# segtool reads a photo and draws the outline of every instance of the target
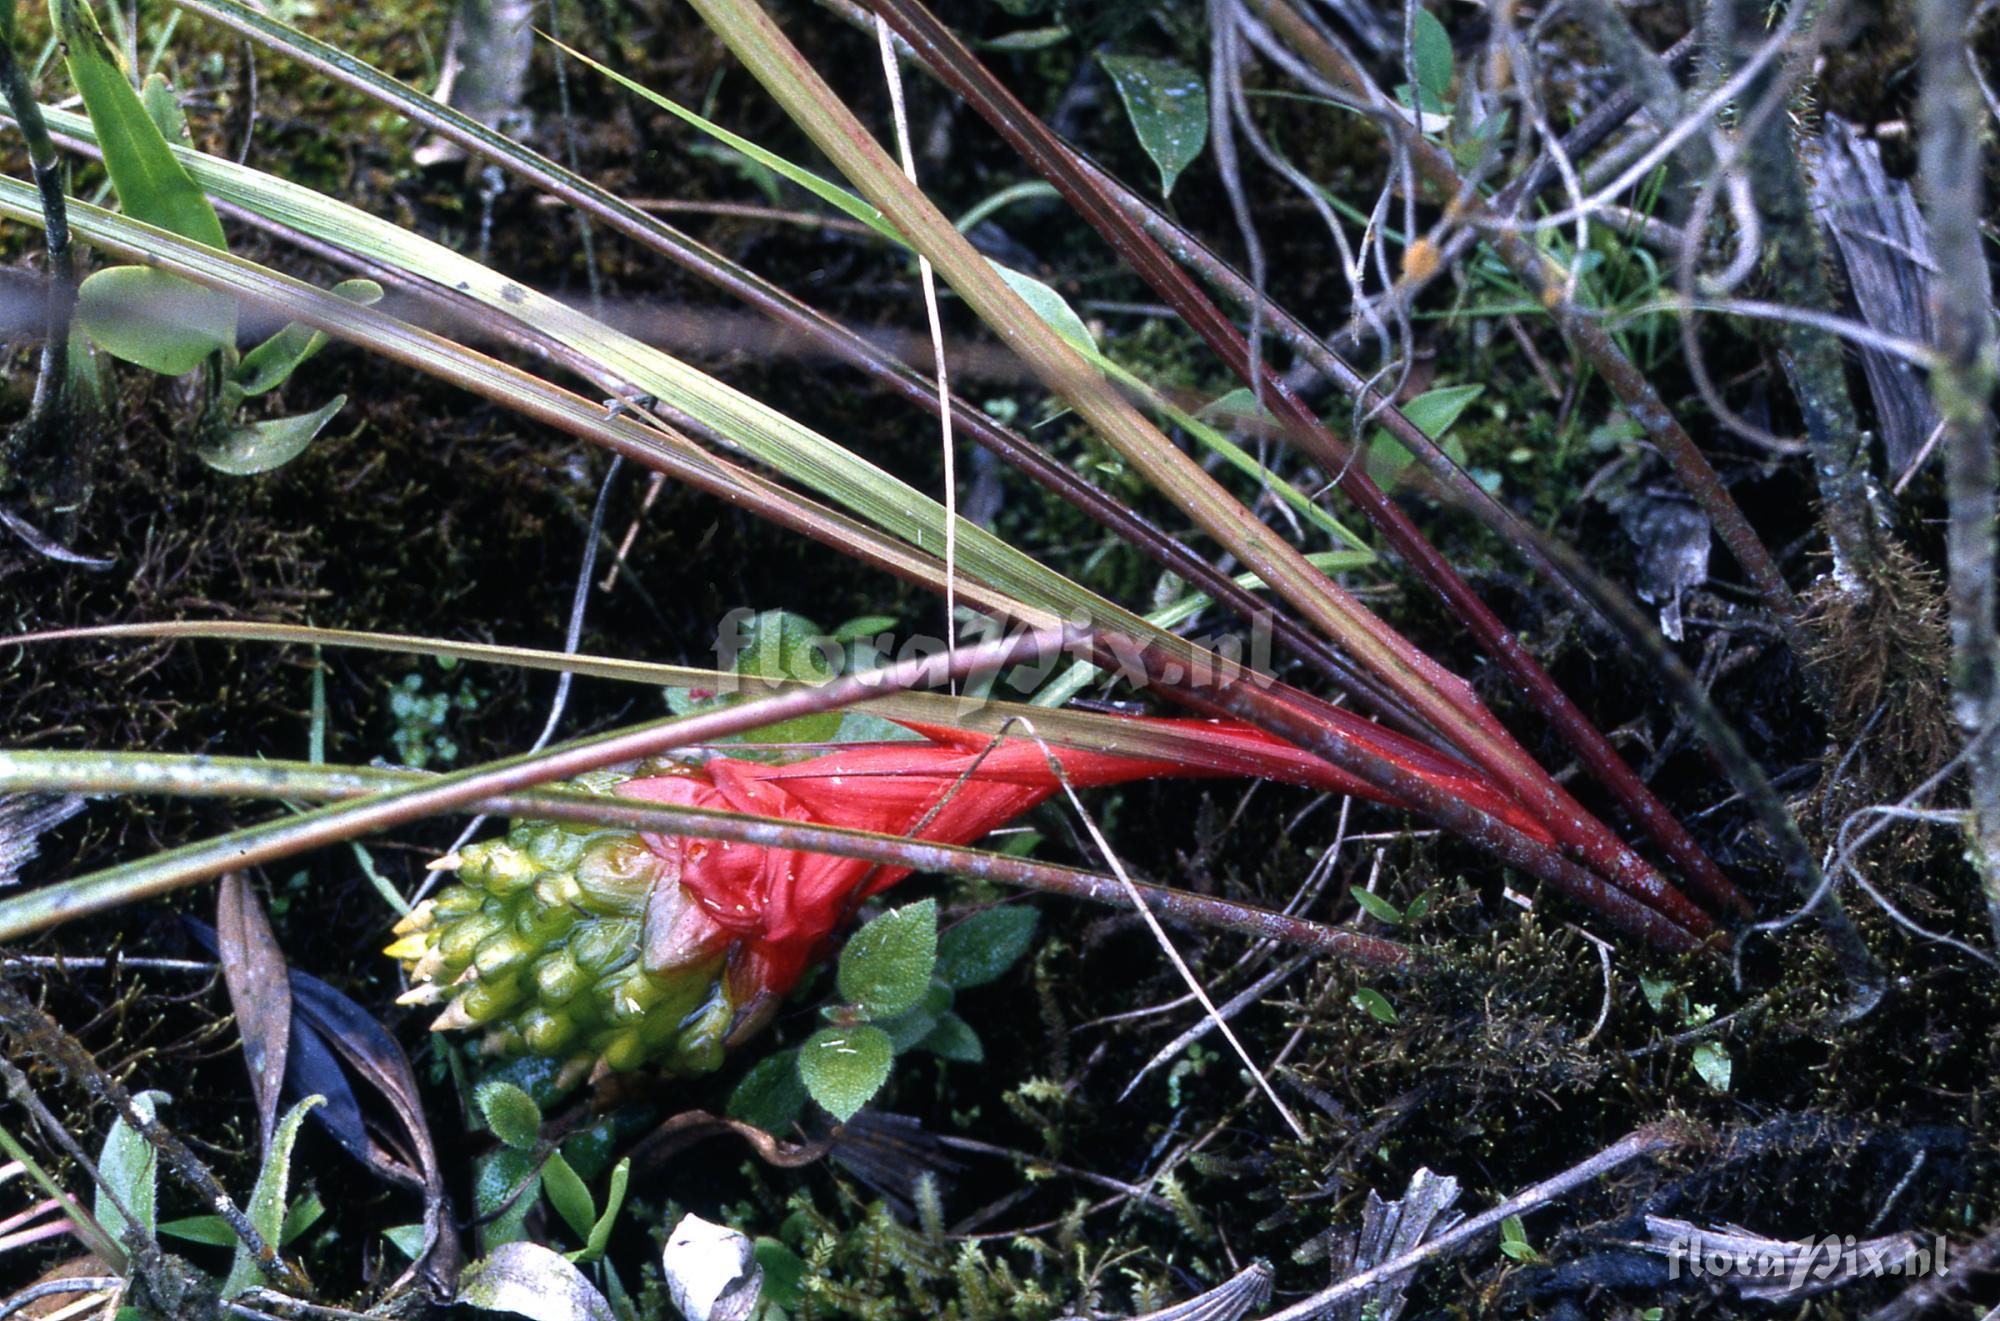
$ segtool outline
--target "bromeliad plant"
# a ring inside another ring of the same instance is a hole
[[[340,395],[308,414],[242,424],[237,418],[247,400],[276,389],[328,342],[324,333],[288,323],[246,353],[237,352],[238,304],[234,297],[148,265],[117,265],[85,277],[77,292],[76,323],[96,346],[112,356],[171,378],[202,372],[204,411],[198,425],[196,452],[211,468],[243,476],[277,468],[302,452],[346,403]],[[50,0],[50,13],[71,76],[94,125],[106,169],[126,215],[219,251],[228,251],[227,239],[215,208],[170,149],[188,143],[187,125],[169,82],[154,72],[136,92],[86,0]],[[382,289],[371,280],[355,279],[335,285],[334,294],[364,305],[380,300]]]
[[[912,723],[922,742],[846,749],[790,766],[726,759],[620,781],[615,797],[749,815],[785,826],[853,826],[941,841],[969,841],[1071,783],[1108,784],[1162,775],[1261,775],[1355,794],[1425,814],[1636,933],[1673,948],[1694,948],[1714,932],[1713,920],[1554,782],[1471,692],[1261,521],[1159,430],[1021,282],[987,263],[907,178],[749,0],[699,0],[696,6],[860,190],[880,232],[924,254],[969,306],[1111,445],[1297,613],[1283,617],[1298,651],[1412,733],[1398,735],[1301,690],[1261,679],[1082,589],[826,438],[676,359],[404,230],[304,189],[185,148],[125,80],[81,0],[57,0],[90,120],[67,128],[97,138],[130,216],[163,222],[155,229],[78,204],[73,223],[84,238],[146,263],[108,272],[89,323],[145,366],[218,371],[217,399],[268,373],[231,358],[237,292],[297,319],[269,366],[289,372],[326,332],[350,339],[716,493],[870,564],[944,592],[949,577],[938,554],[956,534],[956,598],[1001,619],[1039,627],[1081,612],[1093,625],[1077,639],[1087,656],[1225,724],[1124,721],[1134,739],[1180,734],[1171,758],[1059,749]],[[761,1021],[862,899],[903,875],[767,839],[709,846],[700,832],[605,832],[527,821],[508,840],[459,854],[460,883],[410,920],[396,949],[452,1026],[485,1025],[494,1043],[616,1068],[656,1059],[689,1072],[712,1068],[723,1045]],[[204,189],[406,277],[438,298],[542,347],[618,397],[642,395],[852,513],[838,513],[782,487],[660,420],[641,421],[365,307],[229,256]],[[234,0],[183,0],[184,6],[300,57],[527,176],[783,318],[914,400],[909,372],[822,316],[584,180]],[[1274,392],[1282,423],[1312,443],[1394,548],[1438,590],[1710,899],[1729,904],[1735,891],[1448,565],[1295,399]],[[180,860],[174,883],[191,883],[247,856],[272,857],[605,763],[556,757],[483,768],[278,827],[255,827]],[[992,420],[954,410],[971,433],[1140,544],[1246,614],[1262,607],[1173,539],[1147,529]],[[183,324],[134,334],[122,290],[194,300]],[[1270,388],[1219,314],[1202,302],[1188,316],[1259,389]],[[18,931],[74,907],[0,905],[0,931]],[[30,193],[0,186],[0,212],[34,221]],[[1173,285],[1156,248],[1127,244],[1148,277]],[[79,881],[100,904],[118,876]]]

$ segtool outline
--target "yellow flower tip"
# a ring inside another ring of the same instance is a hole
[[[403,936],[382,950],[385,955],[403,962],[413,962],[422,958],[431,949],[432,939],[427,933],[414,932]]]
[[[432,948],[426,952],[410,966],[408,971],[410,979],[414,982],[432,982],[445,967],[445,958],[439,950]]]
[[[446,1032],[474,1026],[476,1022],[465,1009],[462,998],[452,1000],[431,1024],[431,1032]]]
[[[426,864],[426,870],[435,872],[440,871],[455,870],[462,866],[464,861],[463,855],[455,851],[438,857]]]
[[[416,906],[407,914],[398,920],[392,929],[394,934],[401,936],[430,930],[435,924],[435,900],[427,899]]]
[[[408,1006],[427,1006],[443,1003],[449,996],[448,988],[428,982],[414,986],[397,997],[396,1004]]]
[[[607,1058],[599,1055],[591,1065],[587,1081],[594,1086],[612,1075],[614,1071]]]

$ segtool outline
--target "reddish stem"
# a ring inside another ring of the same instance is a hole
[[[1339,483],[1398,553],[1442,599],[1492,657],[1522,687],[1559,733],[1706,895],[1721,903],[1748,910],[1735,887],[1464,580],[1369,477],[1365,470],[1267,365],[1254,360],[1247,341],[1185,271],[1109,198],[1067,147],[1017,100],[919,0],[868,0],[943,81],[972,104],[1070,202],[1247,383],[1257,386],[1293,441]],[[1539,768],[1487,766],[1526,797],[1531,809],[1542,811],[1568,845],[1621,884],[1682,915],[1693,908],[1653,868],[1591,816]],[[1443,672],[1382,625],[1379,633],[1435,676]],[[1475,702],[1467,710],[1487,728],[1505,738],[1499,722]]]

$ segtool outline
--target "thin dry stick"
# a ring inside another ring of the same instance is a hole
[[[955,588],[957,536],[957,495],[953,422],[947,360],[934,272],[928,257],[917,253],[918,267],[934,355],[943,468],[944,506],[945,641],[948,656],[955,655],[957,632]],[[904,174],[913,185],[917,182],[916,165],[909,131],[905,95],[893,35],[886,23],[878,19],[876,25],[885,79],[890,92],[897,145]]]
[[[39,1055],[82,1084],[93,1097],[115,1108],[123,1119],[153,1147],[179,1179],[204,1198],[255,1258],[265,1277],[302,1292],[311,1286],[298,1267],[282,1258],[185,1144],[137,1106],[128,1090],[99,1066],[93,1057],[48,1014],[0,977],[0,1016],[10,1023],[18,1047]],[[12,1084],[17,1072],[10,1063],[6,1067]],[[120,1209],[132,1224],[130,1210]]]
[[[1208,1019],[1221,1032],[1276,1111],[1301,1141],[1308,1139],[1305,1130],[1278,1095],[1174,945],[1153,911],[1141,901],[1138,887],[1129,876],[1120,858],[1080,799],[1054,752],[1034,729],[1031,722],[1024,717],[1018,722],[1042,749],[1052,773],[1058,778],[1071,807],[1144,921],[1154,939],[1201,1005]]]
[[[1380,1284],[1406,1276],[1431,1259],[1440,1258],[1498,1229],[1504,1219],[1530,1212],[1637,1159],[1690,1144],[1697,1136],[1687,1123],[1669,1119],[1642,1127],[1599,1153],[1553,1177],[1535,1185],[1440,1236],[1266,1317],[1263,1321],[1309,1321],[1324,1314],[1334,1304],[1358,1296]]]

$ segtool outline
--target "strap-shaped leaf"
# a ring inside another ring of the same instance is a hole
[[[281,1241],[285,1222],[291,1155],[299,1131],[308,1112],[325,1101],[322,1096],[310,1096],[295,1104],[283,1118],[264,1158],[248,1209],[248,1218],[267,1243],[277,1246]],[[239,1242],[231,1270],[223,1286],[223,1297],[234,1297],[261,1281],[262,1274],[255,1255]]]
[[[245,397],[260,395],[284,383],[298,367],[324,347],[328,340],[326,334],[291,322],[243,356],[233,377],[234,387]],[[373,280],[358,278],[340,281],[330,292],[361,305],[372,306],[383,297],[383,288]]]
[[[223,251],[228,247],[219,218],[206,196],[173,154],[167,138],[125,74],[86,0],[50,0],[51,18],[65,49],[68,68],[92,121],[107,170],[124,212],[133,218]],[[122,296],[147,291],[164,298],[165,280],[188,292],[174,299],[173,322],[153,313],[145,303],[127,303],[128,310],[145,319],[146,328],[122,333],[97,320],[85,321],[93,339],[112,354],[173,376],[192,369],[192,364],[172,370],[154,366],[152,358],[172,363],[184,361],[193,344],[205,340],[209,347],[194,360],[234,340],[237,312],[233,299],[160,273],[150,282],[128,281],[118,289]],[[157,326],[177,323],[179,335],[168,347]],[[107,290],[100,285],[99,312],[117,311],[118,302],[101,297]],[[134,345],[143,356],[131,356],[123,349]],[[98,330],[105,329],[111,338],[100,338]]]

